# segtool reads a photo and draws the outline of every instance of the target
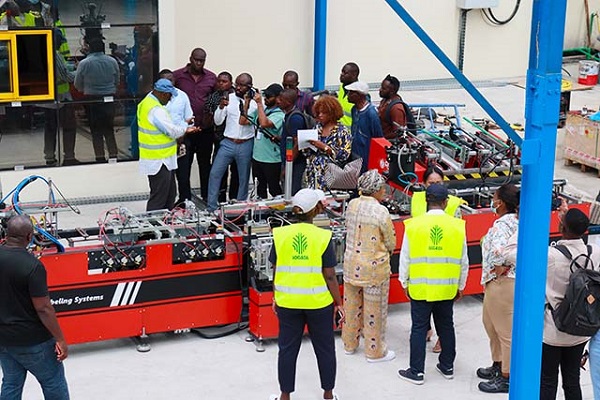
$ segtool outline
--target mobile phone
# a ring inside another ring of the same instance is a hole
[[[335,321],[335,325],[337,328],[341,328],[341,324],[340,322],[342,318],[342,313],[338,310],[337,312],[336,310],[334,321]]]

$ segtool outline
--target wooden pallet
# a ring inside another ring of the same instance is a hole
[[[590,170],[596,170],[598,176],[600,179],[600,165],[591,162],[587,163],[580,161],[582,160],[577,160],[565,157],[564,158],[564,164],[567,166],[575,165],[579,165],[581,171],[583,172],[587,172]]]

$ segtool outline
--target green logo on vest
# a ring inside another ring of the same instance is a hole
[[[431,228],[430,233],[430,240],[433,246],[429,246],[429,250],[442,250],[443,248],[442,246],[438,246],[443,238],[443,232],[442,228],[437,225],[436,225]]]
[[[298,260],[308,260],[308,256],[304,254],[307,249],[308,245],[307,237],[301,233],[298,233],[293,239],[292,247],[296,253],[291,259]]]

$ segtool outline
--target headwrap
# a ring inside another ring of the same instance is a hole
[[[382,188],[385,183],[385,179],[376,169],[372,169],[362,174],[358,179],[358,190],[360,194],[364,195],[369,196],[377,192]]]

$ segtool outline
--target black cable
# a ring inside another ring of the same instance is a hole
[[[192,330],[201,337],[205,339],[216,339],[220,338],[236,333],[245,329],[248,327],[248,324],[242,324],[244,305],[244,298],[242,293],[241,295],[242,301],[242,305],[239,318],[237,323],[235,327],[229,330],[211,335],[202,332],[201,328],[196,328]],[[243,253],[240,249],[238,244],[231,235],[230,235],[224,230],[223,232],[226,238],[229,238],[236,248],[236,252],[239,256],[238,270],[240,289],[242,292],[243,283],[242,271],[243,267]],[[224,242],[225,248],[226,248],[226,239]],[[226,249],[224,250],[226,253]]]
[[[521,0],[516,0],[516,3],[514,8],[512,12],[508,18],[504,20],[499,20],[494,14],[491,8],[486,9],[483,14],[487,17],[490,22],[496,25],[503,25],[507,24],[512,21],[512,20],[516,15],[520,7]],[[486,12],[490,14],[488,16]]]

